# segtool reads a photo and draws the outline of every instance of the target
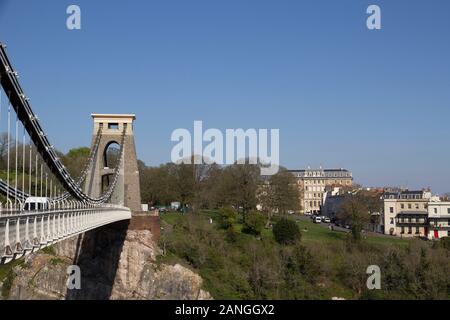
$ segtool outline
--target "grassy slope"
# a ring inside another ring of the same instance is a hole
[[[347,235],[344,232],[332,231],[326,228],[322,225],[316,224],[309,220],[299,220],[297,222],[301,230],[302,236],[302,242],[306,244],[311,243],[323,243],[340,241],[344,241]],[[368,234],[366,240],[368,243],[378,245],[390,245],[392,244],[402,246],[407,246],[410,240],[406,239],[402,239],[394,237],[390,237],[377,235],[372,235]],[[177,213],[168,213],[161,218],[169,224],[174,224],[181,215]],[[207,219],[212,218],[215,223],[219,216],[218,212],[213,210],[205,210],[200,213]],[[269,229],[263,229],[262,236],[265,237],[273,238],[273,232]],[[239,222],[236,226],[236,231],[241,231],[243,226]]]
[[[331,231],[323,226],[312,223],[310,220],[301,220],[297,222],[300,227],[302,235],[302,243],[313,251],[318,247],[330,247],[333,245],[343,244],[347,238],[347,234],[343,232]],[[328,294],[322,298],[328,299],[332,296],[338,296],[350,299],[353,298],[353,292],[341,283],[339,279],[328,278],[324,280],[328,289]],[[366,242],[380,247],[393,245],[403,247],[409,244],[409,240],[373,235],[367,235]],[[205,280],[205,289],[211,292],[215,298],[219,298],[226,299],[233,298],[233,296],[223,296],[222,293],[215,294],[215,290],[214,281],[216,281],[215,276],[208,270],[200,268],[200,270],[196,270]],[[176,224],[179,219],[182,219],[183,214],[170,212],[161,215],[162,221],[170,225]],[[253,236],[241,233],[242,224],[236,224],[235,229],[239,234],[237,246],[245,242],[253,240]],[[219,215],[217,211],[211,210],[206,210],[199,213],[207,221],[212,218],[213,223],[217,222]],[[330,268],[333,268],[341,263],[342,256],[336,255],[331,255],[328,260],[323,262]],[[172,263],[177,262],[187,265],[185,261],[173,255],[168,255],[163,261]],[[264,229],[261,236],[265,240],[273,241],[273,232],[269,229]]]

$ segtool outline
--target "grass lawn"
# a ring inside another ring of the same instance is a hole
[[[378,245],[382,245],[393,244],[405,247],[414,239],[403,239],[395,237],[385,236],[379,236],[369,235],[366,240],[368,243]]]
[[[311,221],[307,220],[298,220],[297,223],[300,228],[302,236],[302,242],[308,243],[309,242],[327,242],[339,240],[345,240],[347,235],[343,232],[331,231],[323,226],[315,224]]]
[[[340,241],[344,241],[348,237],[346,233],[338,231],[332,231],[320,224],[316,224],[309,220],[296,220],[300,228],[302,236],[302,242],[306,244],[315,242],[326,243]],[[393,244],[401,246],[406,246],[410,243],[410,239],[403,239],[392,237],[377,235],[366,235],[365,241],[370,244],[379,245],[386,245]],[[177,212],[169,212],[167,213],[161,214],[161,220],[172,225],[176,223],[184,214]],[[216,210],[202,210],[199,214],[208,220],[212,219],[213,223],[217,223],[219,216],[219,212]],[[261,237],[273,238],[273,234],[271,229],[263,228]],[[243,225],[242,223],[236,223],[235,228],[236,232],[241,232]]]
[[[299,220],[298,224],[300,227],[302,235],[302,241],[306,243],[311,242],[327,242],[339,240],[345,240],[347,236],[346,232],[338,231],[332,231],[322,225],[313,223],[312,221],[306,220]],[[392,244],[400,246],[406,246],[410,243],[410,239],[402,239],[400,238],[374,234],[366,234],[365,237],[366,237],[364,241],[370,244],[379,245],[387,245]]]
[[[177,212],[168,212],[166,213],[160,213],[160,219],[168,224],[172,225],[176,223],[183,215],[183,213]]]

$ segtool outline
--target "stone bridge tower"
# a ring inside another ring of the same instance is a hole
[[[123,133],[125,128],[122,164],[119,170],[119,177],[114,191],[110,200],[111,203],[120,204],[130,208],[133,211],[141,211],[140,183],[133,129],[134,114],[92,114],[94,125],[93,136],[91,148],[95,146],[98,129],[102,127],[101,136],[99,142],[98,151],[86,179],[84,187],[84,192],[94,197],[100,196],[107,188],[112,181],[115,166],[118,161],[119,155],[119,151]]]

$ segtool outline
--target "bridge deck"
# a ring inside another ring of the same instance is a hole
[[[0,217],[0,263],[4,264],[40,249],[68,238],[102,226],[108,224],[123,220],[131,219],[131,212],[128,208],[119,206],[107,206],[103,207],[76,209],[66,209],[46,211],[1,212]]]

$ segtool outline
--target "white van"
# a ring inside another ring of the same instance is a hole
[[[28,197],[25,201],[24,205],[23,206],[23,210],[30,211],[43,210],[47,210],[49,207],[49,202],[48,198],[44,197]]]
[[[322,221],[321,217],[317,216],[313,218],[313,222],[316,223],[321,223]]]

